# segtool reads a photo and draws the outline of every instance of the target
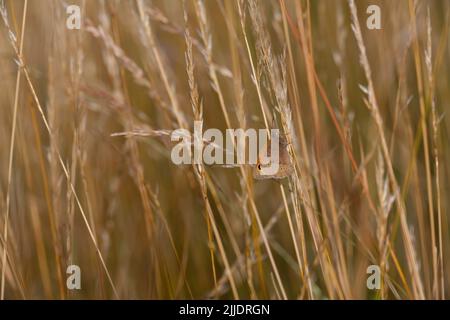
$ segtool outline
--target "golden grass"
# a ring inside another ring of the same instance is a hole
[[[1,299],[41,298],[46,299],[185,299],[195,298],[240,299],[447,299],[450,283],[446,274],[449,269],[449,182],[450,175],[449,122],[446,111],[450,96],[449,3],[438,0],[362,1],[260,0],[111,1],[0,0],[0,93],[0,235]],[[192,130],[195,121],[203,120],[203,128],[281,129],[285,135],[295,174],[284,180],[253,180],[251,166],[241,165],[231,168],[204,165],[176,166],[170,160],[170,131],[181,128]],[[66,29],[66,5],[75,3],[82,8],[83,26],[81,30]],[[82,290],[66,289],[66,268],[73,263],[81,267]],[[379,4],[382,16],[382,30],[366,29],[367,5]],[[382,272],[381,290],[369,290],[366,285],[369,265],[378,265]]]

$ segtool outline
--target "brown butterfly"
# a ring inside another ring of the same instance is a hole
[[[264,165],[261,161],[261,152],[265,151],[267,156],[270,157],[271,155],[271,141],[268,142],[265,147],[265,150],[260,150],[260,156],[258,156],[257,162],[253,169],[253,175],[254,179],[260,180],[267,179],[281,179],[285,178],[289,176],[294,172],[294,168],[291,162],[288,150],[288,143],[285,137],[279,135],[279,160],[278,171],[274,174],[264,174],[263,171],[264,169],[269,167],[272,165],[270,162]]]

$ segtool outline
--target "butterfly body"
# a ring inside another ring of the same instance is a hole
[[[291,162],[288,149],[288,143],[285,138],[280,136],[278,140],[279,140],[279,146],[278,169],[275,174],[263,174],[264,168],[271,167],[272,163],[263,164],[261,161],[261,157],[259,156],[256,164],[253,169],[253,175],[254,179],[260,180],[269,179],[283,179],[293,174],[294,168]],[[266,146],[265,150],[260,150],[265,152],[269,158],[271,155],[270,140]]]

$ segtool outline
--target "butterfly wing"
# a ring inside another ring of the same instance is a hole
[[[272,164],[262,164],[260,160],[262,156],[259,156],[256,164],[253,169],[253,175],[254,179],[258,180],[273,179],[281,179],[285,178],[289,176],[294,172],[294,168],[290,160],[288,149],[288,143],[285,137],[281,136],[279,138],[279,164],[277,173],[273,175],[268,175],[262,174],[262,170],[266,167],[268,167]],[[267,155],[270,155],[270,149],[268,150],[265,150]],[[265,148],[267,149],[267,143]]]

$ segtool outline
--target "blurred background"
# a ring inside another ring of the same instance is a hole
[[[222,1],[29,0],[0,0],[0,257],[2,298],[11,299],[443,299],[449,298],[449,184],[450,166],[448,102],[450,98],[449,2],[437,0],[361,1],[326,0]],[[193,131],[194,120],[203,120],[203,128],[279,128],[287,137],[294,175],[283,179],[253,180],[252,168],[246,165],[232,168],[205,165],[177,166],[170,160],[172,130],[183,128]],[[68,265],[81,267],[81,290],[69,290],[66,285]],[[69,29],[67,9],[71,4],[80,7],[81,29]],[[377,265],[380,271],[380,289],[369,289],[367,267]],[[367,11],[370,4],[379,7],[381,29],[368,29],[367,23],[377,11]]]

